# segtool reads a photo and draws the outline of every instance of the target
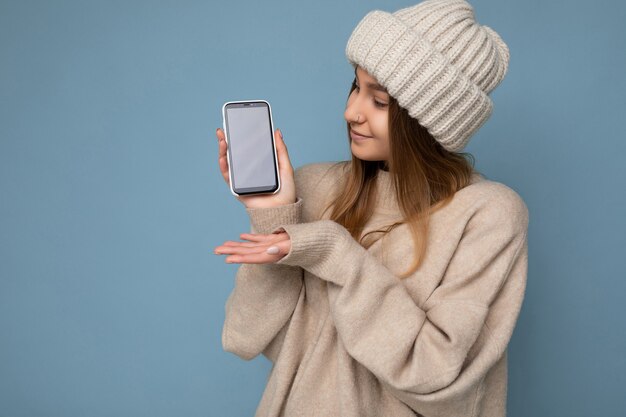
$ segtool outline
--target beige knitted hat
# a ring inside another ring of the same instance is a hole
[[[351,34],[346,47],[346,56],[353,66],[359,65],[384,86],[392,97],[427,129],[443,147],[452,152],[457,152],[463,149],[471,137],[491,115],[493,104],[488,94],[501,82],[507,72],[509,60],[509,49],[500,36],[492,29],[476,22],[472,6],[466,0],[426,0],[418,4],[390,13],[378,10],[371,11],[362,19]]]

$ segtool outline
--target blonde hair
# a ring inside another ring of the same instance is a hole
[[[361,236],[364,226],[372,215],[375,201],[377,171],[382,168],[384,161],[369,161],[361,160],[352,155],[351,161],[341,161],[336,164],[346,164],[347,172],[342,191],[327,204],[322,213],[333,207],[329,218],[344,226],[363,247],[368,248],[395,228],[406,223],[409,228],[415,244],[415,260],[408,270],[400,275],[401,279],[410,276],[421,266],[425,254],[429,228],[429,220],[432,213],[448,204],[456,192],[470,184],[472,175],[477,172],[474,168],[474,157],[469,153],[461,152],[457,153],[446,151],[416,119],[410,117],[406,109],[400,107],[396,99],[390,96],[388,115],[390,150],[388,169],[396,189],[396,196],[403,220],[392,224],[384,228],[373,230]],[[352,84],[349,96],[356,87],[356,79]],[[364,239],[373,234],[379,234],[378,238]],[[347,123],[348,139],[350,127]]]

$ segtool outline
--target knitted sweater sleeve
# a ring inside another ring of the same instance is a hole
[[[298,265],[326,281],[336,295],[330,306],[333,320],[339,336],[349,354],[374,374],[394,395],[417,411],[418,402],[423,396],[454,384],[461,376],[466,356],[484,327],[492,305],[505,306],[493,320],[506,322],[494,323],[489,355],[501,355],[509,340],[520,308],[526,281],[528,209],[521,199],[501,199],[495,198],[471,213],[438,286],[421,306],[416,303],[401,280],[356,241],[344,227],[331,220],[320,220],[310,223],[278,225],[291,237],[291,251],[276,263],[284,265]],[[419,280],[422,272],[418,269],[409,279]],[[488,364],[479,364],[480,372],[488,372]],[[481,374],[464,380],[481,381]],[[504,302],[498,298],[507,297]]]
[[[222,344],[224,350],[235,354],[245,360],[249,360],[262,353],[274,363],[283,340],[287,324],[296,306],[303,284],[303,269],[298,266],[271,264],[244,264],[239,265],[235,279],[235,285],[225,304],[225,319],[222,331]],[[250,219],[251,233],[269,234],[279,224],[299,224],[302,220],[302,211],[303,199],[299,196],[295,203],[273,208],[246,208]]]

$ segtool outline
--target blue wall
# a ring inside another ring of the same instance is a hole
[[[0,1],[0,416],[253,416],[271,365],[262,355],[247,363],[220,348],[225,299],[232,288],[237,265],[228,265],[211,249],[249,229],[244,207],[234,199],[218,171],[215,129],[221,125],[221,105],[227,100],[261,98],[271,101],[276,127],[283,130],[293,165],[350,158],[342,113],[353,73],[343,54],[351,30],[370,9],[392,11],[415,3],[403,1],[364,1],[357,3],[278,1],[213,2],[187,1],[40,2]],[[626,125],[626,52],[626,4],[618,1],[525,1],[475,0],[477,20],[497,30],[512,49],[509,74],[493,94],[494,114],[467,146],[483,173],[516,189],[530,209],[528,284],[525,303],[510,346],[509,416],[623,416],[626,409],[626,333],[624,299],[626,292],[626,192]]]

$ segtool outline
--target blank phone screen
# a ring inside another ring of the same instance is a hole
[[[254,103],[250,105],[239,107],[227,107],[226,114],[226,127],[228,131],[231,174],[234,188],[238,193],[247,192],[259,192],[277,189],[276,166],[272,137],[269,109],[265,103]]]

